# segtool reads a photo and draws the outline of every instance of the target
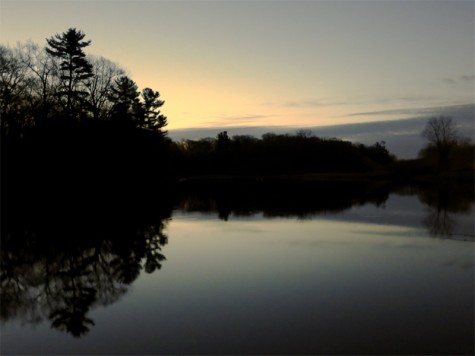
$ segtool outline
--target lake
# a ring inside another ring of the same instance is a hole
[[[157,212],[155,222],[128,224],[123,217],[97,224],[62,218],[54,223],[39,222],[33,227],[11,228],[2,242],[2,354],[474,354],[474,239],[473,194],[461,194],[445,189],[425,191],[411,188],[400,188],[395,190],[380,190],[366,199],[346,195],[344,199],[316,198],[312,191],[290,202],[274,190],[275,201],[252,199],[230,192],[231,198],[200,193],[176,200],[167,212]]]

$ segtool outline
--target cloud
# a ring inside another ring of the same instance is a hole
[[[475,75],[463,75],[457,78],[442,78],[442,81],[448,84],[453,85],[467,84],[471,84],[475,82]]]
[[[415,108],[417,109],[396,109],[388,110],[376,111],[364,112],[352,113],[347,116],[363,116],[384,115],[417,115],[425,113],[427,109]]]
[[[465,105],[455,105],[436,107],[412,108],[397,109],[376,111],[364,112],[352,113],[347,116],[362,116],[385,115],[414,115],[418,116],[429,115],[451,115],[453,111],[456,111],[460,109],[464,109],[468,108],[473,107],[473,104],[469,104]]]
[[[368,144],[373,144],[378,141],[384,140],[389,151],[401,158],[414,158],[425,142],[420,135],[427,121],[427,115],[421,115],[412,118],[383,121],[345,124],[329,126],[314,126],[305,128],[312,130],[318,137],[339,137],[350,141]],[[475,124],[474,120],[475,104],[462,105],[417,109],[413,110],[436,116],[443,115],[452,117],[456,122],[460,133],[475,141]],[[253,125],[232,127],[236,122],[231,121],[225,126],[230,136],[239,135],[251,135],[259,137],[266,133],[271,132],[278,134],[294,133],[301,127],[291,126],[261,126]],[[169,130],[170,138],[177,140],[184,139],[198,139],[206,137],[215,137],[223,129],[222,120],[217,126],[197,129],[185,129]],[[235,118],[246,119],[264,116],[258,115],[246,115]],[[408,113],[407,109],[393,110],[391,111]]]
[[[233,116],[229,116],[223,115],[221,118],[224,120],[240,121],[252,119],[258,119],[270,117],[270,115],[251,115]]]
[[[475,81],[475,75],[465,75],[460,77],[460,81],[465,82],[466,82],[470,83]]]
[[[410,96],[399,97],[395,99],[398,101],[408,102],[427,101],[436,100],[439,98],[426,96],[416,95],[408,95]]]
[[[289,108],[313,108],[335,106],[341,107],[342,106],[368,104],[384,104],[393,103],[398,104],[406,102],[408,103],[423,102],[433,102],[440,101],[439,97],[424,96],[417,94],[410,94],[405,96],[395,97],[384,97],[374,98],[364,97],[338,98],[330,98],[310,99],[302,100],[300,99],[281,102],[266,102],[261,104],[265,106],[277,106]],[[467,75],[465,80],[469,80]]]
[[[442,81],[448,84],[453,85],[457,84],[457,80],[456,80],[449,78],[442,78]]]
[[[303,101],[289,101],[285,103],[284,104],[285,107],[295,107],[299,108],[310,107],[317,107],[325,105],[322,101],[316,100],[307,100]]]
[[[224,115],[220,116],[217,120],[204,122],[205,126],[225,127],[246,124],[253,124],[261,119],[272,117],[274,115],[257,115],[247,114],[249,115],[234,116],[230,116]]]
[[[332,99],[307,99],[303,100],[301,99],[285,101],[286,102],[264,102],[260,105],[267,106],[293,108],[311,108],[331,106],[338,106],[355,104],[355,101],[344,101]]]

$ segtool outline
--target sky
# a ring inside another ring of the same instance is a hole
[[[165,104],[161,110],[168,118],[168,129],[274,126],[301,127],[348,124],[408,118],[416,111],[475,103],[475,21],[475,2],[455,0],[445,1],[417,0],[345,1],[182,1],[136,0],[120,1],[72,0],[50,1],[0,0],[0,43],[12,46],[28,40],[45,45],[45,39],[74,27],[83,31],[92,42],[85,52],[112,60],[125,68],[140,88],[149,87],[160,92]]]

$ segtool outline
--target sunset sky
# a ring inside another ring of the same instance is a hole
[[[11,46],[29,40],[45,45],[45,39],[73,27],[82,30],[93,43],[85,52],[113,60],[127,69],[140,88],[150,87],[160,92],[165,103],[162,112],[168,116],[169,129],[211,127],[252,126],[319,126],[405,118],[417,109],[474,103],[474,57],[474,1],[402,1],[145,1],[46,1],[1,0],[0,42]]]

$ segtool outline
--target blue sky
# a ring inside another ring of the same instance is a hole
[[[139,1],[48,1],[2,0],[0,7],[0,38],[2,43],[14,46],[17,41],[24,42],[28,40],[44,44],[46,39],[71,27],[81,29],[92,42],[87,53],[101,55],[123,65],[141,88],[150,87],[160,91],[165,102],[163,111],[168,117],[170,129],[248,126],[286,126],[299,127],[348,124],[414,117],[413,110],[473,103],[475,79],[474,58],[474,1],[445,1],[417,0],[369,1]]]

